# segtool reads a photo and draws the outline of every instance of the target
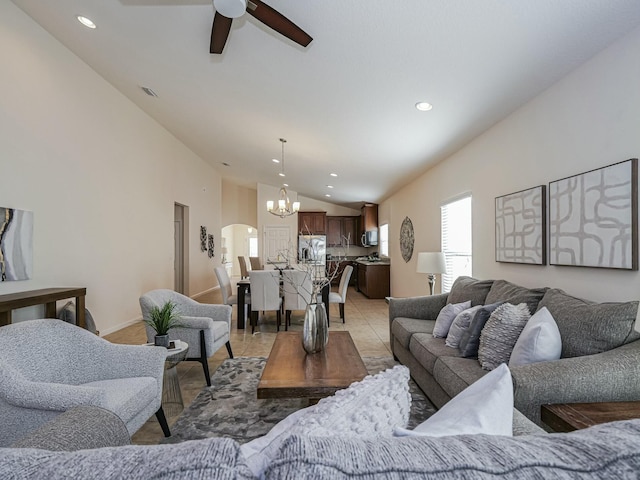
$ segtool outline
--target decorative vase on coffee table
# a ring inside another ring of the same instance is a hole
[[[328,342],[328,322],[324,303],[313,303],[306,306],[305,313],[302,337],[304,350],[309,354],[322,351]]]

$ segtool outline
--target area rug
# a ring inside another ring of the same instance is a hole
[[[211,378],[212,386],[203,389],[183,412],[171,428],[172,436],[164,439],[162,443],[172,443],[221,436],[232,438],[242,444],[266,434],[273,426],[290,414],[307,406],[307,401],[303,399],[266,399],[260,400],[256,398],[257,385],[266,361],[265,357],[240,357],[233,359],[227,359],[220,365]],[[414,427],[434,413],[435,409],[416,384],[410,379],[410,389],[412,400],[409,427]],[[370,374],[377,373],[398,364],[391,357],[364,357],[363,361]]]

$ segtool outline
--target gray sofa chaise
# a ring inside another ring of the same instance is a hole
[[[444,338],[434,338],[432,334],[436,319],[441,309],[450,303],[455,304],[470,300],[472,306],[502,302],[515,304],[526,303],[532,313],[545,306],[555,319],[562,338],[562,354],[559,360],[512,367],[511,372],[514,388],[514,406],[533,422],[541,425],[540,408],[542,404],[639,400],[640,393],[640,334],[633,329],[639,302],[596,303],[574,297],[559,289],[549,288],[525,288],[504,280],[479,280],[468,277],[459,277],[448,294],[406,298],[391,298],[389,308],[390,341],[394,357],[410,369],[411,375],[433,403],[439,408],[472,383],[487,373],[475,358],[462,358],[458,349],[446,346]]]

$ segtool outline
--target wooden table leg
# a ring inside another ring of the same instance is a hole
[[[322,300],[325,306],[327,321],[328,327],[330,323],[330,310],[329,297],[330,285],[328,284],[322,287]]]
[[[85,296],[77,296],[76,299],[76,313],[77,325],[85,330],[87,328],[86,324],[85,311]]]
[[[11,324],[12,320],[12,314],[11,310],[7,311],[0,312],[0,326],[3,326]]]
[[[45,304],[45,318],[55,319],[57,318],[56,311],[56,303],[54,300],[53,302],[49,302]]]
[[[245,329],[245,315],[246,317],[245,300],[246,286],[238,284],[237,287],[237,329]]]

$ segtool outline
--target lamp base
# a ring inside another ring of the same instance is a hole
[[[436,278],[434,274],[429,274],[428,277],[429,286],[430,290],[430,295],[434,295],[435,280]]]

